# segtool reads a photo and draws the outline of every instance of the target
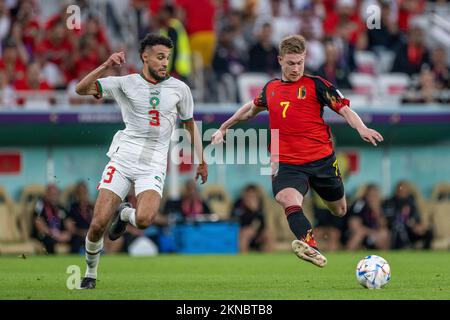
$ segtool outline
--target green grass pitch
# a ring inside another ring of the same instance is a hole
[[[245,299],[262,300],[297,299],[450,299],[450,254],[446,252],[403,251],[399,252],[349,252],[327,253],[328,265],[322,269],[300,260],[292,253],[255,254],[239,255],[164,255],[147,258],[133,258],[126,256],[101,256],[97,289],[84,291],[67,289],[66,284],[69,275],[65,272],[70,265],[79,265],[84,275],[84,256],[32,256],[25,259],[17,257],[0,257],[0,299],[160,299],[200,299],[211,300]],[[355,269],[357,262],[367,254],[378,254],[388,260],[392,270],[392,279],[385,288],[378,290],[369,290],[362,287],[356,282]]]

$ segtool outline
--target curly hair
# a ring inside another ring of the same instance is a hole
[[[149,32],[141,42],[139,52],[142,61],[142,54],[145,50],[148,47],[152,47],[157,45],[161,45],[165,46],[170,49],[172,49],[174,45],[171,39],[167,37],[157,34],[150,34]]]

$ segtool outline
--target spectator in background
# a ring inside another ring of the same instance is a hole
[[[42,79],[41,72],[41,68],[38,62],[33,62],[28,65],[27,70],[26,76],[23,80],[19,80],[14,83],[15,88],[18,95],[17,104],[23,106],[32,103],[32,105],[36,105],[40,103],[47,106],[54,103],[54,98],[43,95],[43,96],[36,95],[36,91],[39,91],[43,93],[51,91],[52,89],[45,80]],[[20,96],[22,94],[26,94],[28,93],[33,95],[29,97],[29,99],[25,96]]]
[[[409,186],[406,181],[400,181],[396,186],[394,196],[386,201],[383,205],[384,211],[388,219],[391,231],[392,249],[412,248],[410,247],[419,241],[422,241],[421,247],[424,249],[429,249],[432,241],[432,232],[425,225],[422,221],[421,216],[417,209],[416,200],[412,194]]]
[[[37,19],[37,14],[35,6],[36,4],[31,1],[21,1],[21,3],[17,13],[16,22],[21,25],[22,33],[22,40],[27,51],[31,58],[33,56],[37,46],[40,40],[41,32],[41,28],[38,20]]]
[[[402,98],[402,103],[423,104],[446,103],[450,103],[448,96],[441,94],[441,92],[439,84],[436,80],[436,76],[432,71],[427,68],[423,68],[421,72],[418,80],[418,84],[414,85],[406,92]]]
[[[278,73],[280,69],[277,58],[278,54],[278,50],[274,45],[272,41],[272,27],[270,23],[264,23],[261,28],[258,32],[258,42],[250,49],[249,54],[249,58],[248,67],[249,71],[254,72],[263,72],[269,75],[273,76]]]
[[[97,44],[99,52],[100,58],[103,60],[109,57],[110,50],[108,40],[106,35],[104,31],[105,26],[101,25],[99,19],[92,15],[88,17],[88,18],[84,25],[82,36],[91,36],[95,39],[95,43]]]
[[[263,203],[261,194],[258,188],[254,185],[248,185],[243,191],[241,198],[237,200],[233,207],[231,214],[231,218],[239,223],[240,227],[239,236],[239,244],[240,252],[244,253],[250,251],[251,249],[267,251],[271,250],[273,246],[265,229],[265,221],[263,209]]]
[[[104,61],[107,59],[107,55],[108,53],[106,48],[97,42],[95,35],[90,33],[86,33],[80,38],[78,51],[74,53],[75,57],[74,67],[74,71],[76,75],[76,79],[82,79],[81,74],[86,74],[86,72],[94,69]]]
[[[211,211],[205,201],[201,197],[200,193],[198,191],[197,186],[195,180],[191,179],[186,181],[184,191],[182,197],[178,200],[168,200],[165,205],[163,210],[163,214],[170,220],[175,220],[178,222],[193,221],[204,218],[204,215],[210,215]]]
[[[248,26],[245,26],[244,16],[241,10],[230,10],[225,14],[224,19],[223,27],[222,28],[227,27],[231,30],[233,30],[233,46],[239,51],[241,55],[243,60],[248,61],[248,54],[250,46],[255,43],[255,39],[253,34],[248,35],[249,31]]]
[[[236,82],[239,75],[244,72],[246,63],[242,58],[238,49],[234,46],[233,39],[234,30],[230,29],[229,27],[225,27],[219,34],[219,41],[213,60],[213,68],[216,74],[220,87],[218,89],[219,97],[219,101],[227,101],[234,102],[238,101],[237,89]],[[220,94],[222,94],[222,99],[220,95]]]
[[[39,63],[41,67],[41,71],[42,79],[46,81],[52,88],[58,89],[65,88],[67,84],[66,76],[61,68],[56,64],[48,59],[48,56],[45,51],[42,51],[42,48],[39,48],[39,44],[42,42],[39,42],[35,49],[33,55],[33,61]],[[71,55],[73,55],[73,59],[75,59],[79,53],[78,49],[76,52],[71,52]],[[76,72],[73,73],[76,75]]]
[[[298,33],[303,35],[307,41],[308,45],[306,56],[305,67],[308,72],[315,73],[324,62],[325,60],[325,49],[322,41],[323,35],[323,26],[322,19],[317,11],[317,4],[310,2],[308,2],[302,6],[299,12],[300,25]]]
[[[308,26],[304,28],[306,29],[302,29],[301,33],[307,41],[308,45],[308,50],[306,54],[305,69],[307,73],[317,73],[317,70],[324,64],[325,60],[325,49],[324,45],[322,41],[314,38],[312,33]]]
[[[47,186],[44,198],[36,203],[34,211],[34,224],[33,237],[42,242],[47,252],[51,254],[55,253],[55,244],[66,244],[71,245],[71,253],[78,253],[79,248],[72,241],[72,236],[73,230],[70,230],[71,224],[67,223],[65,210],[59,203],[59,191],[56,185],[51,184]]]
[[[335,4],[335,10],[330,12],[324,21],[324,33],[330,36],[338,37],[353,47],[357,47],[361,37],[365,36],[365,26],[361,19],[357,10],[357,5],[356,0],[337,0]]]
[[[348,250],[358,250],[364,247],[368,249],[377,249],[386,250],[390,248],[390,235],[387,220],[382,208],[382,202],[379,188],[373,184],[369,184],[366,188],[364,195],[353,204],[349,210],[348,217],[348,228],[349,232],[347,246]]]
[[[8,82],[13,83],[17,80],[22,80],[25,76],[26,70],[26,66],[28,62],[28,58],[27,53],[23,51],[18,43],[12,38],[8,38],[3,45],[3,53],[0,59],[0,69],[4,69],[8,78]]]
[[[337,0],[335,4],[335,9],[327,12],[326,20],[324,18],[324,33],[334,41],[339,53],[340,65],[350,72],[354,71],[356,69],[356,65],[354,55],[355,49],[365,49],[367,36],[365,32],[365,26],[358,14],[355,0]]]
[[[170,59],[169,70],[171,75],[186,82],[187,81],[192,69],[191,62],[192,58],[188,35],[182,23],[175,17],[175,8],[170,5],[165,5],[160,10],[158,14],[158,22],[161,34],[171,39],[174,45]]]
[[[437,47],[432,50],[431,59],[431,71],[434,75],[435,81],[436,79],[437,89],[450,89],[450,67],[447,63],[447,55],[446,51],[444,47]]]
[[[216,6],[214,0],[198,0],[194,1],[188,0],[174,0],[180,9],[183,22],[189,35],[189,39],[192,52],[199,55],[202,61],[204,68],[210,68],[216,44],[216,34],[214,30],[214,26],[216,17]]]
[[[259,21],[258,23],[270,21],[273,29],[272,38],[273,43],[279,43],[283,38],[291,34],[296,32],[299,28],[300,22],[296,16],[292,7],[290,1],[271,0],[259,1]]]
[[[347,69],[342,64],[341,60],[339,59],[338,52],[336,46],[332,40],[326,40],[325,43],[325,63],[317,70],[316,74],[328,80],[335,86],[344,89],[351,89],[351,85],[349,79],[349,74]]]
[[[424,37],[423,30],[419,26],[415,26],[410,29],[408,34],[408,38],[407,42],[400,46],[396,52],[396,53],[392,69],[392,72],[398,72],[405,73],[411,75],[418,74],[424,64],[429,64],[430,60],[429,57],[429,53],[424,41]]]
[[[79,252],[80,248],[84,247],[84,241],[92,219],[93,213],[93,204],[89,201],[89,197],[87,185],[83,182],[78,182],[75,188],[74,201],[70,205],[69,212],[67,218],[67,223],[71,224],[70,230],[72,231],[72,235],[73,249],[75,252]]]
[[[0,43],[4,43],[3,42],[7,37],[10,31],[11,25],[11,19],[10,15],[9,10],[5,3],[5,0],[0,0]]]
[[[0,108],[11,107],[16,105],[16,96],[13,87],[9,84],[9,80],[5,71],[6,70],[0,69]]]
[[[383,0],[378,0],[378,5],[381,9],[381,15],[380,28],[375,28],[369,29],[367,33],[368,37],[368,49],[376,52],[389,50],[391,51],[395,51],[396,47],[400,42],[401,39],[398,27],[398,25],[395,20],[392,19],[391,10],[391,5],[389,1]]]
[[[134,12],[134,18],[136,22],[137,34],[137,39],[141,39],[153,29],[154,29],[153,22],[155,21],[154,17],[156,16],[160,9],[164,4],[165,0],[155,0],[151,1],[145,0],[131,0],[131,5]]]
[[[46,32],[47,36],[39,44],[36,50],[39,55],[46,61],[53,63],[61,70],[64,77],[64,86],[75,76],[73,72],[74,53],[75,48],[70,38],[67,33],[67,29],[63,20],[56,20],[51,23],[49,28]]]
[[[302,0],[298,2],[301,3],[300,7],[297,9],[299,21],[299,33],[305,36],[305,30],[310,35],[304,38],[308,38],[308,47],[310,43],[312,39],[318,40],[322,39],[324,34],[323,27],[323,18],[324,10],[321,6],[321,1],[302,1]]]
[[[425,6],[425,0],[398,0],[399,5],[398,16],[398,21],[399,27],[401,31],[407,33],[410,28],[410,22],[413,17],[420,14],[424,12]]]

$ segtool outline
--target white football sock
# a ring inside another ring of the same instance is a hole
[[[96,279],[97,277],[97,269],[100,257],[101,251],[103,247],[103,238],[97,242],[90,242],[86,236],[85,242],[86,240],[85,248],[86,254],[85,252],[87,267],[85,277],[93,278]]]
[[[136,209],[127,207],[123,209],[120,214],[120,219],[123,221],[128,222],[135,227],[137,227],[136,224],[136,214],[135,216]]]

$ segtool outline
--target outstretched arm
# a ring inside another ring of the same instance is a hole
[[[76,90],[77,94],[82,95],[97,95],[98,93],[95,83],[96,80],[100,78],[104,75],[108,68],[125,63],[125,56],[124,52],[120,52],[114,53],[104,63],[84,77],[76,86]]]
[[[197,155],[200,160],[200,163],[197,168],[196,173],[195,179],[197,180],[200,175],[203,184],[206,182],[208,177],[208,167],[204,159],[202,143],[201,137],[197,126],[194,120],[190,119],[184,123],[184,127],[189,133],[189,138],[194,149],[195,154]]]
[[[238,122],[242,121],[246,121],[256,116],[260,112],[268,109],[256,106],[253,101],[247,103],[235,112],[233,116],[223,123],[217,132],[212,135],[212,144],[216,144],[224,142],[224,137],[227,129],[228,129]]]
[[[343,116],[351,127],[357,130],[363,140],[371,143],[375,146],[377,146],[377,141],[382,143],[383,139],[382,135],[375,130],[368,128],[363,122],[356,112],[352,111],[348,106],[344,106],[339,110],[339,114]]]

